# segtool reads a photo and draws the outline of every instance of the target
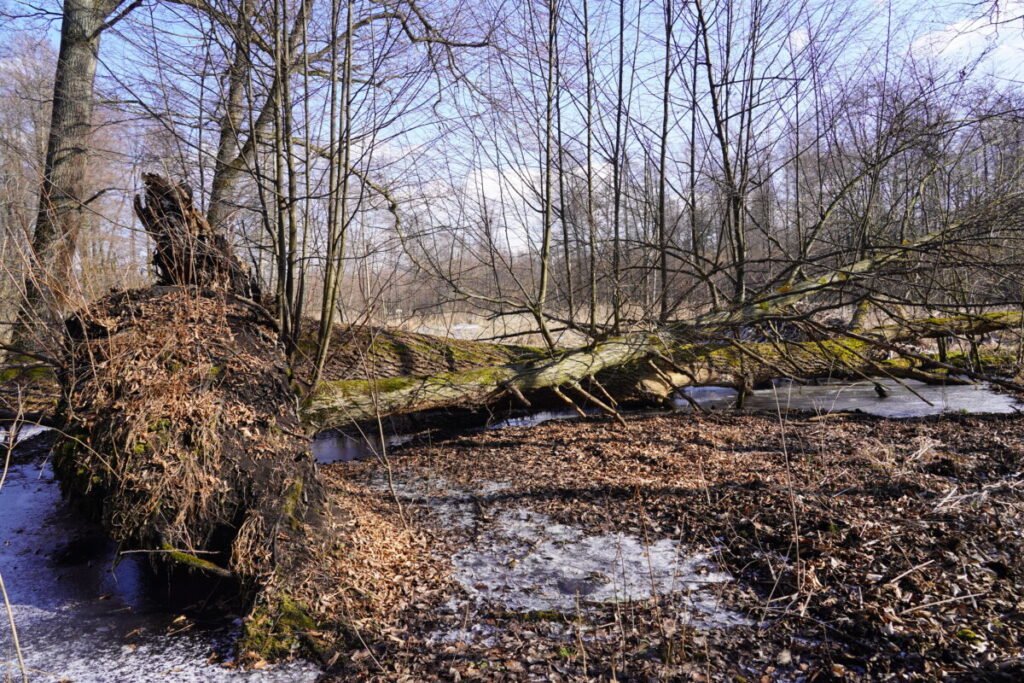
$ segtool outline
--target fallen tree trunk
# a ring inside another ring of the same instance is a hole
[[[786,285],[779,290],[735,309],[711,312],[666,325],[659,331],[634,333],[547,357],[421,376],[346,378],[320,382],[308,395],[302,406],[303,421],[313,429],[334,428],[391,414],[490,402],[510,395],[528,403],[528,393],[549,388],[571,402],[561,390],[564,386],[602,408],[621,399],[663,400],[681,386],[708,384],[738,385],[741,389],[771,378],[783,376],[808,378],[825,375],[875,375],[927,377],[920,369],[925,360],[908,355],[884,368],[880,362],[893,353],[893,344],[920,339],[980,335],[1021,325],[1021,314],[1013,312],[919,320],[877,328],[844,339],[841,329],[828,332],[836,338],[795,344],[781,340],[762,344],[739,343],[724,333],[781,318],[794,305],[818,293],[842,287],[916,251],[926,249],[962,224],[958,223],[818,277]],[[602,398],[582,386],[586,382],[594,383]]]
[[[824,376],[855,377],[884,375],[928,379],[926,358],[893,355],[893,344],[924,339],[987,334],[1021,326],[1021,313],[1005,312],[982,315],[925,319],[879,327],[844,339],[838,330],[835,338],[799,342],[781,341],[759,343],[715,340],[692,343],[680,341],[672,335],[638,334],[624,336],[546,358],[479,367],[430,375],[322,381],[302,404],[302,419],[314,430],[336,428],[385,415],[463,405],[483,405],[510,395],[528,401],[528,396],[540,390],[566,387],[586,401],[602,395],[607,403],[626,400],[658,403],[683,386],[724,385],[745,388],[778,376],[805,379]]]

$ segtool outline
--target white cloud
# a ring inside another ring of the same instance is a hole
[[[789,46],[794,52],[798,52],[808,45],[810,41],[810,32],[805,28],[792,30],[788,37]]]
[[[912,42],[912,51],[916,54],[938,59],[969,62],[982,57],[982,69],[1009,78],[1019,78],[1024,76],[1024,30],[1019,21],[998,24],[992,16],[972,16],[952,23],[940,29],[921,36]],[[999,19],[1004,22],[1012,18],[1024,15],[1024,0],[1012,0],[1002,5]]]

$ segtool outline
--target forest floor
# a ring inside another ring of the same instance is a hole
[[[602,418],[487,431],[396,453],[389,458],[323,467],[328,484],[360,491],[377,518],[420,536],[443,567],[428,577],[385,633],[335,661],[328,679],[485,680],[1021,680],[1024,674],[1024,423],[1017,417],[948,415],[938,418],[887,420],[852,414],[777,418],[745,414],[659,415],[630,420],[626,428]]]

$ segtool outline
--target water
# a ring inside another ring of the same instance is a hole
[[[906,380],[902,383],[889,379],[856,382],[840,381],[824,381],[807,386],[786,380],[775,380],[771,387],[749,392],[744,405],[745,410],[775,413],[778,409],[821,413],[857,411],[885,418],[906,418],[927,416],[950,412],[1009,414],[1024,411],[1024,405],[1011,395],[997,392],[988,384],[948,385],[931,385],[915,380]],[[735,389],[719,386],[685,387],[681,391],[690,401],[678,396],[672,403],[679,412],[692,412],[694,403],[704,410],[717,411],[735,409],[738,393]],[[501,421],[490,427],[495,429],[507,427],[531,427],[553,420],[575,419],[579,416],[574,410],[542,411]],[[883,386],[887,395],[884,399],[876,393],[875,384]],[[601,414],[595,410],[586,410],[588,414]]]
[[[463,489],[438,476],[405,477],[398,471],[391,487],[382,476],[373,480],[372,487],[395,494],[405,505],[424,505],[444,529],[463,529],[468,541],[452,555],[453,577],[463,588],[467,598],[452,598],[442,611],[468,616],[465,623],[477,623],[477,610],[496,607],[515,612],[546,611],[577,613],[597,604],[648,599],[656,595],[672,595],[674,606],[690,625],[700,628],[725,627],[750,623],[744,615],[723,608],[714,588],[734,578],[717,567],[708,553],[692,551],[673,538],[647,542],[638,536],[622,533],[589,534],[579,526],[559,524],[546,514],[524,507],[501,510],[493,514],[484,511],[479,502],[501,494],[509,484],[479,479]],[[470,633],[437,632],[431,638],[437,642],[486,639],[491,634],[484,625]]]
[[[927,416],[950,412],[1009,414],[1024,411],[1024,406],[1011,395],[999,393],[987,384],[953,385],[930,385],[914,380],[907,380],[902,383],[888,379],[856,382],[824,380],[813,385],[803,385],[787,380],[775,380],[770,388],[749,392],[744,406],[746,410],[774,413],[778,410],[807,411],[821,414],[835,412],[861,412],[885,418],[906,418]],[[355,436],[343,433],[325,433],[317,436],[312,443],[313,454],[320,464],[355,461],[376,457],[390,449],[413,441],[417,435],[385,435],[383,442],[377,433]],[[690,401],[678,396],[673,402],[675,409],[681,412],[692,412],[694,403],[704,410],[717,411],[734,409],[738,394],[735,389],[719,386],[685,387],[681,391]],[[547,410],[508,418],[489,425],[487,429],[500,429],[510,427],[532,427],[549,421],[578,419],[579,413],[573,410]],[[876,384],[883,386],[888,394],[885,398],[879,397],[875,389]],[[586,408],[584,412],[589,415],[601,415],[598,409]]]
[[[43,461],[12,463],[0,495],[0,568],[9,596],[23,654],[32,681],[70,680],[79,683],[160,682],[315,681],[320,670],[302,661],[254,671],[232,669],[209,660],[214,650],[221,651],[232,635],[231,625],[213,631],[190,628],[188,622],[150,598],[161,593],[161,587],[147,570],[144,555],[126,554],[115,568],[115,549],[99,527],[87,522],[64,505],[50,466]],[[4,608],[0,604],[0,680],[21,680]]]
[[[788,381],[777,381],[769,388],[749,392],[744,405],[745,410],[774,412],[778,409],[824,413],[857,411],[885,418],[905,418],[929,416],[952,412],[1003,414],[1012,414],[1024,410],[1024,406],[1013,396],[997,392],[990,386],[982,384],[956,385],[931,385],[915,380],[905,380],[902,384],[892,379],[880,379],[872,381],[850,382],[828,382],[812,385],[803,385]],[[686,388],[685,393],[706,409],[723,409],[735,406],[737,391],[722,387]],[[684,399],[676,399],[679,410],[691,410],[691,406]],[[881,398],[875,390],[876,383],[885,389],[887,396]]]
[[[413,439],[416,435],[385,435],[383,441],[379,434],[368,434],[357,436],[341,433],[331,432],[317,435],[311,443],[311,450],[318,463],[325,464],[347,462],[375,457],[387,452],[388,449],[407,443]]]
[[[491,429],[499,429],[509,427],[532,427],[553,420],[575,419],[579,417],[579,413],[572,410],[562,410],[560,411],[540,411],[521,416],[513,417],[493,424],[488,427]],[[589,409],[583,411],[589,415],[600,415],[600,411]]]

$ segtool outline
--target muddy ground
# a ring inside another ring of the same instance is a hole
[[[417,591],[403,597],[399,618],[387,632],[333,662],[327,679],[436,680],[1007,680],[1024,680],[1024,514],[1024,423],[1012,416],[951,416],[894,421],[855,415],[779,419],[737,414],[656,416],[631,420],[627,427],[599,419],[496,430],[395,452],[392,457],[323,467],[328,481],[363,497],[376,516],[421,538],[446,568],[421,578]]]

